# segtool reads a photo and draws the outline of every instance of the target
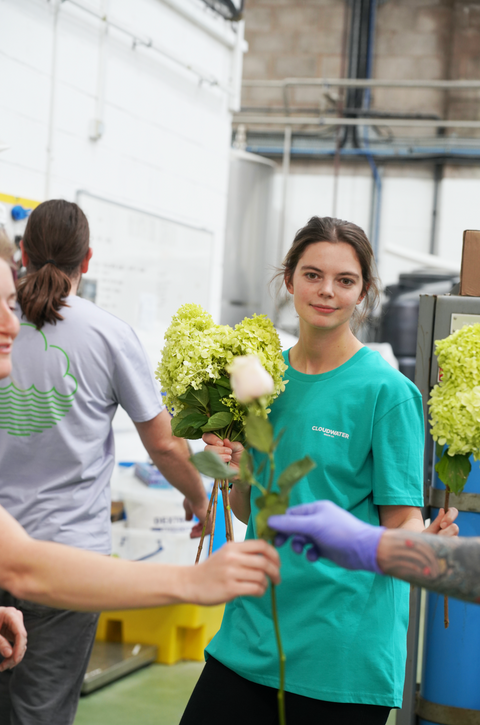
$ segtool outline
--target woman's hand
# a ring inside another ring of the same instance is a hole
[[[189,579],[185,596],[185,601],[190,601],[197,604],[209,606],[226,602],[238,596],[252,596],[261,597],[266,591],[269,579],[275,584],[280,584],[280,576],[279,572],[280,560],[278,554],[274,548],[262,540],[248,540],[241,543],[228,543],[202,563],[188,569]]]
[[[216,453],[225,463],[229,464],[235,470],[239,470],[240,459],[244,449],[243,445],[238,442],[231,442],[227,439],[220,439],[213,433],[207,433],[203,435],[203,441],[207,444],[205,450]]]
[[[4,658],[0,665],[0,672],[14,667],[22,661],[27,647],[27,633],[24,626],[22,613],[18,610],[12,607],[0,607],[0,655]]]
[[[440,508],[437,516],[428,527],[426,527],[423,533],[432,534],[437,534],[441,536],[458,536],[459,532],[459,528],[457,524],[454,523],[458,515],[458,511],[455,507],[450,507],[445,515],[444,508]]]
[[[244,449],[243,445],[238,442],[232,442],[227,439],[220,440],[214,433],[208,433],[203,435],[203,441],[207,444],[205,450],[210,451],[216,454],[234,470],[239,471],[240,459]],[[236,478],[232,480],[233,488],[230,494],[230,504],[233,512],[238,519],[247,525],[251,513],[250,500],[250,485]]]

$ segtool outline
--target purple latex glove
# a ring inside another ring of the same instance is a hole
[[[311,561],[324,557],[347,569],[356,570],[365,570],[381,574],[383,573],[378,566],[376,557],[379,542],[385,527],[372,526],[363,522],[330,501],[318,501],[313,503],[302,505],[288,509],[285,515],[271,516],[268,520],[268,525],[279,533],[275,539],[275,545],[280,546],[292,535],[292,549],[297,553],[301,553],[306,545],[311,545],[307,552],[307,558]]]

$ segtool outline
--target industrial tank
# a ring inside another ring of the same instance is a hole
[[[276,263],[275,243],[272,237],[272,199],[275,168],[274,162],[257,155],[234,149],[231,154],[226,226],[221,323],[233,325],[256,312],[272,315],[274,304],[268,290],[268,283]]]
[[[431,269],[421,269],[410,273],[404,273],[399,276],[399,283],[386,288],[387,299],[382,309],[377,341],[382,342],[389,342],[398,361],[400,371],[413,381],[415,373],[415,364],[418,318],[419,310],[419,294],[439,295],[449,293],[459,280],[458,274]]]

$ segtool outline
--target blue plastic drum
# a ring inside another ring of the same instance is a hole
[[[472,604],[449,598],[449,629],[444,629],[444,610],[443,595],[428,593],[427,598],[421,692],[423,699],[441,705],[478,710],[480,714],[480,605]],[[459,512],[457,521],[462,537],[480,536],[480,513]],[[472,468],[464,490],[467,493],[480,493],[480,464],[471,458]],[[445,489],[434,471],[434,488]],[[419,719],[420,725],[439,725],[427,720]],[[432,509],[432,520],[437,514],[439,509]]]

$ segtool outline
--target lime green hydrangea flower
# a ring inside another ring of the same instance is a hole
[[[473,454],[475,460],[480,460],[480,324],[465,326],[445,339],[436,342],[436,355],[443,374],[441,382],[433,388],[429,402],[432,428],[431,433],[435,441],[442,445],[448,445],[448,456]]]
[[[246,409],[234,397],[228,381],[228,368],[234,357],[252,354],[257,356],[274,381],[274,393],[260,399],[257,407],[258,415],[267,417],[269,406],[285,387],[283,376],[287,367],[283,359],[279,337],[270,319],[264,315],[255,315],[251,318],[246,318],[233,329],[229,326],[215,324],[212,317],[198,304],[185,304],[175,314],[165,336],[165,343],[156,373],[166,395],[166,407],[177,417],[180,413],[186,418],[188,409],[193,406],[197,409],[196,418],[190,420],[200,435],[202,427],[202,414],[212,418],[214,413],[231,413],[231,420],[227,426],[219,428],[220,433],[231,433],[233,429],[240,435],[245,423]],[[205,402],[196,403],[188,394],[189,390],[202,391],[206,385]],[[185,424],[185,428],[191,433],[191,427]]]

